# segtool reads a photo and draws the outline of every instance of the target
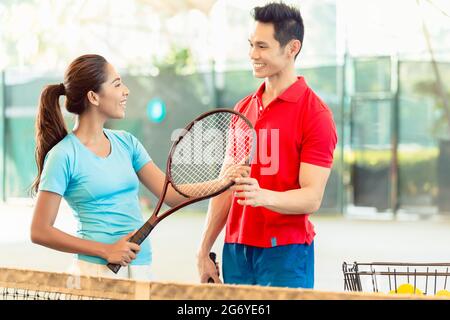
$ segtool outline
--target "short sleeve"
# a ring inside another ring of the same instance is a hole
[[[311,164],[324,167],[331,168],[333,161],[333,155],[337,142],[337,136],[336,129],[332,114],[329,110],[318,112],[304,123],[302,143],[301,148],[300,161]]]
[[[131,142],[132,158],[132,164],[135,172],[137,172],[146,164],[152,160],[145,148],[137,138],[131,134],[129,134]]]
[[[69,156],[64,152],[59,149],[52,149],[46,156],[43,169],[40,180],[39,187],[39,191],[48,191],[56,193],[63,196],[69,184],[70,178],[70,165]]]

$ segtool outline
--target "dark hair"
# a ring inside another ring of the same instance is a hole
[[[262,7],[255,7],[253,10],[252,15],[255,21],[266,23],[273,23],[275,32],[274,37],[279,43],[281,47],[284,47],[287,43],[293,39],[299,40],[303,46],[304,28],[303,20],[299,10],[293,6],[289,6],[283,3],[270,3]],[[296,58],[299,53],[294,57]]]
[[[83,113],[88,106],[87,93],[90,91],[98,92],[103,84],[107,79],[107,74],[106,67],[108,63],[104,57],[97,55],[84,55],[77,58],[70,64],[65,73],[64,78],[64,83],[49,85],[44,88],[40,96],[38,111],[35,124],[36,130],[36,141],[35,156],[38,173],[31,187],[31,193],[37,193],[46,155],[52,148],[66,136],[68,132],[64,120],[59,101],[60,96],[65,95],[65,108],[70,112],[79,115]]]

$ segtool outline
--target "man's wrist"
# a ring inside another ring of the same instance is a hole
[[[202,249],[198,251],[197,252],[197,258],[199,259],[203,259],[209,257],[210,250],[206,250]]]
[[[262,206],[267,207],[276,206],[276,200],[277,194],[278,192],[266,189],[262,189],[264,190],[262,200]]]

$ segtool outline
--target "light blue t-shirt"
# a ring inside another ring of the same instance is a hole
[[[138,197],[139,181],[136,173],[151,159],[141,143],[130,133],[123,131],[104,129],[104,132],[111,144],[111,153],[105,158],[97,156],[85,146],[81,142],[73,133],[69,134],[49,151],[46,157],[39,186],[39,190],[54,192],[64,197],[74,212],[75,218],[79,221],[78,228],[78,236],[84,239],[111,244],[115,242],[132,231],[141,228],[143,221]],[[150,242],[148,237],[141,245],[141,250],[132,264],[137,265],[149,265],[152,259]],[[96,256],[78,255],[79,259],[92,263],[107,264],[106,260]]]

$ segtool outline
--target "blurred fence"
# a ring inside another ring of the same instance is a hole
[[[343,65],[327,65],[299,70],[313,89],[328,105],[333,111],[339,137],[339,144],[335,152],[335,161],[322,206],[321,212],[345,212],[348,205],[370,207],[377,211],[416,210],[425,208],[431,212],[447,212],[446,199],[450,198],[450,189],[446,189],[450,182],[445,160],[441,159],[446,146],[442,137],[447,124],[443,123],[439,101],[428,88],[433,86],[434,76],[429,62],[419,61],[400,61],[394,57],[347,58]],[[128,130],[140,139],[157,165],[164,169],[172,131],[183,126],[195,116],[213,107],[233,107],[236,102],[256,89],[261,80],[254,79],[249,70],[237,70],[220,73],[200,72],[190,75],[181,75],[169,70],[154,76],[140,76],[121,74],[130,91],[126,120],[108,122],[107,127]],[[45,84],[62,82],[62,75],[31,75],[8,70],[3,73],[0,88],[0,167],[0,189],[3,199],[14,197],[26,197],[36,171],[34,160],[34,122],[39,94]],[[152,123],[147,116],[147,103],[157,97],[166,103],[168,113],[162,123]],[[446,84],[450,83],[450,63],[440,63],[439,67]],[[74,121],[68,113],[66,119],[70,129]],[[140,195],[153,199],[148,191],[142,190]]]

